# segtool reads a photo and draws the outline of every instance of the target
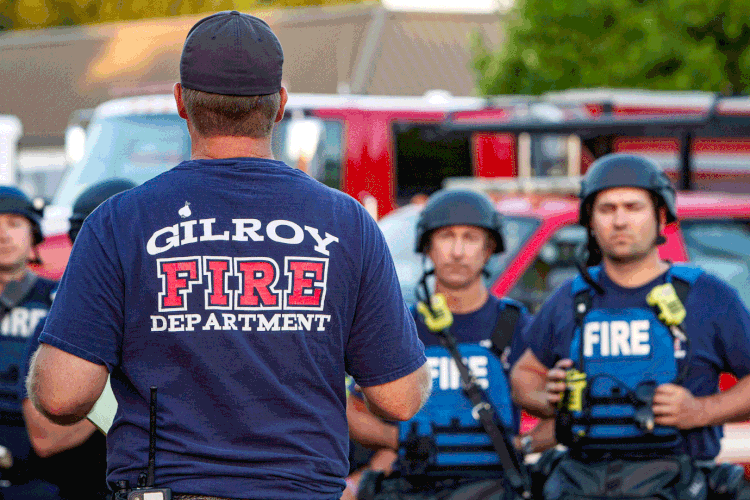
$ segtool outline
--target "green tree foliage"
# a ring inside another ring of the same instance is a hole
[[[480,92],[487,94],[538,94],[553,90],[593,87],[638,88],[669,90],[697,90],[744,93],[750,90],[750,0],[517,0],[516,6],[506,17],[506,38],[500,51],[492,52],[478,35],[474,41],[474,63]]]
[[[65,26],[102,22],[197,14],[227,10],[251,11],[257,9],[326,5],[358,2],[363,0],[0,0],[0,34],[3,30]]]

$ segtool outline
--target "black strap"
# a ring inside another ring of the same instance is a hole
[[[521,315],[521,309],[517,305],[509,303],[505,303],[505,308],[500,312],[493,332],[491,336],[492,345],[491,349],[498,357],[502,356],[504,350],[510,343]]]
[[[679,328],[685,336],[686,340],[684,348],[685,350],[685,358],[683,359],[682,368],[679,372],[673,383],[677,385],[682,385],[687,378],[691,363],[690,364],[691,345],[690,339],[687,334],[683,323],[676,328]],[[691,287],[690,283],[677,277],[672,276],[671,282],[679,299],[684,307]]]
[[[592,306],[592,295],[589,290],[584,290],[575,295],[573,303],[574,307],[574,313],[577,327],[579,331],[580,340],[579,341],[579,370],[585,373],[584,360],[585,359],[583,349],[584,349],[583,334],[584,318],[588,313]]]
[[[675,290],[678,297],[684,306],[687,300],[688,295],[691,287],[690,283],[680,278],[673,276],[671,282]]]

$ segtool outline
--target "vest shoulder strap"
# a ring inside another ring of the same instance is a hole
[[[592,299],[592,285],[588,283],[584,277],[579,274],[573,281],[571,291],[573,298],[574,315],[576,319],[577,326],[581,327],[584,316],[588,312],[591,307]],[[589,277],[598,283],[601,271],[600,265],[588,268]]]
[[[687,286],[688,290],[704,272],[700,267],[689,264],[681,263],[679,264],[672,264],[668,271],[667,278],[673,283],[680,299],[684,302],[685,298],[680,295],[680,291],[677,287],[680,282]]]
[[[510,344],[517,325],[522,313],[522,306],[510,300],[502,300],[504,307],[499,313],[496,324],[491,336],[492,345],[491,349],[496,356],[501,356],[506,347]]]
[[[685,264],[672,264],[667,272],[667,280],[672,284],[681,303],[685,305],[692,286],[704,271],[695,265]]]
[[[583,291],[590,292],[592,287],[584,278],[580,273],[573,279],[571,292],[572,296],[575,296]],[[594,266],[587,269],[589,275],[595,282],[599,281],[601,270],[601,266]]]

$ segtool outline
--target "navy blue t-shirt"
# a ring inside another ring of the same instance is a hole
[[[684,385],[695,396],[705,396],[718,392],[719,375],[723,372],[729,372],[740,378],[750,373],[750,315],[736,291],[721,280],[707,273],[702,273],[692,285],[684,305],[687,313],[684,325],[690,344],[691,355],[684,359],[677,359],[679,370],[686,361],[690,365]],[[532,352],[546,367],[552,367],[558,360],[570,357],[570,347],[576,327],[571,281],[560,287],[542,306],[525,332],[525,337]],[[630,289],[617,285],[602,272],[598,283],[605,289],[605,295],[593,295],[592,309],[621,308],[646,308],[646,295],[656,286],[666,283],[666,274],[643,286]],[[711,427],[684,431],[689,455],[697,459],[712,459],[720,452],[721,427]]]
[[[56,299],[40,340],[94,363],[107,365],[119,407],[108,436],[108,482],[128,479],[132,485],[147,465],[150,386],[158,386],[156,486],[170,487],[175,492],[230,497],[278,499],[330,499],[339,497],[347,470],[348,431],[345,413],[345,373],[349,373],[363,387],[391,382],[418,369],[426,360],[412,317],[404,303],[390,253],[375,221],[355,200],[278,161],[244,158],[188,161],[138,187],[110,198],[89,216],[77,238]]]
[[[513,336],[509,345],[504,348],[501,361],[507,371],[514,364],[527,347],[523,335],[526,326],[530,319],[527,309],[521,304],[510,299],[500,299],[491,295],[482,307],[470,313],[462,314],[453,313],[453,322],[450,328],[451,333],[459,343],[477,343],[488,348],[492,345],[490,339],[496,327],[500,313],[511,303],[520,309],[521,313],[514,330]],[[416,311],[416,307],[412,306],[410,310],[415,319],[419,336],[426,347],[441,345],[438,337],[427,328],[420,314]],[[517,433],[520,423],[520,410],[514,407],[514,426]],[[433,378],[439,375],[433,372]]]

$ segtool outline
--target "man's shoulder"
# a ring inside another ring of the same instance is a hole
[[[691,292],[689,297],[700,302],[713,302],[713,304],[722,303],[726,305],[731,302],[736,301],[742,302],[737,289],[725,280],[706,270],[702,270],[700,274],[691,285]]]
[[[515,310],[523,314],[528,313],[526,306],[521,302],[507,297],[503,297],[499,298],[490,294],[490,301],[495,304],[497,308],[500,312],[507,309]]]
[[[547,298],[541,305],[534,317],[535,322],[550,322],[559,325],[563,323],[560,319],[574,316],[574,301],[576,296],[580,294],[594,293],[592,288],[578,275],[569,279],[561,285],[551,294]]]

